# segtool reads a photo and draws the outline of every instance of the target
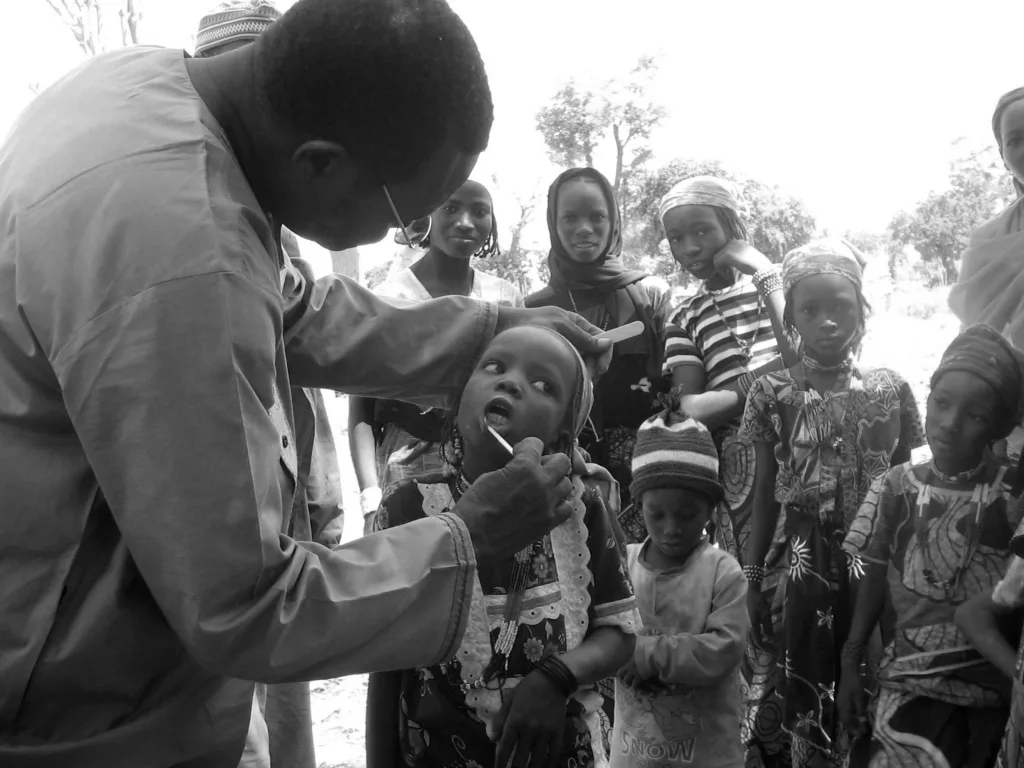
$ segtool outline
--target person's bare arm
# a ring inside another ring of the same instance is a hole
[[[739,379],[719,389],[707,390],[705,369],[701,366],[693,364],[683,364],[673,369],[673,385],[680,396],[681,406],[684,414],[699,421],[712,430],[725,425],[742,415],[746,399],[746,394]],[[783,368],[782,358],[776,358],[752,371],[755,377]]]
[[[349,434],[348,438],[352,462],[358,486],[361,492],[379,485],[376,462],[376,443],[373,428],[373,420],[375,400],[371,398],[351,396],[349,400],[348,427]]]

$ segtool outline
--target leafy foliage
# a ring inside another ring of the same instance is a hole
[[[973,230],[994,215],[1014,198],[1012,184],[994,147],[972,151],[951,163],[948,189],[933,191],[910,212],[899,212],[892,220],[888,228],[889,238],[890,270],[894,271],[894,261],[905,246],[912,246],[920,255],[923,261],[933,266],[940,282],[950,284],[956,281],[959,271],[959,260],[968,243]]]
[[[561,169],[581,165],[594,166],[594,156],[601,143],[611,137],[615,154],[615,168],[611,178],[617,196],[622,202],[625,181],[645,166],[652,154],[648,144],[652,131],[666,116],[664,108],[653,103],[646,91],[658,69],[654,57],[642,57],[624,81],[610,80],[595,90],[588,89],[573,81],[563,86],[537,115],[537,128],[544,138],[550,160]]]

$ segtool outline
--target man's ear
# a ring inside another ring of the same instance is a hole
[[[294,151],[292,161],[303,176],[310,182],[329,181],[333,186],[353,188],[360,173],[351,155],[345,147],[335,142],[320,140],[311,140],[303,143]]]

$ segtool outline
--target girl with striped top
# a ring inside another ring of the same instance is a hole
[[[664,372],[670,376],[683,413],[705,424],[712,431],[720,456],[720,476],[726,503],[716,510],[713,522],[717,544],[742,562],[749,527],[756,459],[752,443],[737,434],[747,394],[757,377],[797,362],[783,325],[784,302],[779,274],[767,258],[747,243],[747,232],[740,216],[742,205],[738,188],[727,180],[702,175],[687,179],[674,186],[662,200],[658,211],[675,261],[703,283],[695,295],[685,300],[672,317],[666,333]],[[781,764],[785,742],[779,726],[781,702],[775,691],[778,672],[772,652],[749,643],[743,664],[745,711],[742,733],[749,767]],[[775,573],[761,585],[770,601],[777,587]],[[785,556],[785,543],[781,539],[772,554]]]

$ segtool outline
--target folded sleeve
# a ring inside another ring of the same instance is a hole
[[[638,637],[634,652],[634,659],[638,670],[644,679],[656,678],[663,683],[702,687],[717,685],[735,673],[742,659],[750,626],[746,603],[747,581],[736,560],[722,558],[716,571],[712,607],[703,632],[671,635],[650,635]]]
[[[696,365],[704,368],[705,364],[697,345],[682,327],[670,322],[665,328],[665,347],[663,369],[664,375],[671,376],[673,371],[676,367],[686,365]]]
[[[337,390],[356,395],[408,401],[426,407],[447,407],[453,403],[483,350],[493,335],[497,321],[497,305],[463,297],[448,297],[420,302],[380,297],[348,278],[332,274],[310,284],[294,273],[284,286],[287,332],[285,336],[289,373],[293,385]]]
[[[280,292],[246,274],[223,271],[162,282],[118,304],[81,328],[53,361],[73,426],[132,559],[167,621],[197,662],[220,674],[255,681],[286,682],[435,664],[451,656],[462,635],[476,563],[466,527],[457,517],[446,515],[354,541],[332,551],[315,543],[299,543],[282,534],[282,508],[292,497],[281,472],[283,438],[271,412],[280,407],[276,367],[284,364],[280,344],[283,320]],[[389,316],[384,325],[395,324],[402,310],[380,307],[363,293],[332,282],[337,298],[351,297],[359,310],[334,314],[340,337],[350,321],[356,342],[344,348],[372,359],[373,312]],[[487,326],[487,312],[460,324],[466,342],[477,343]],[[403,345],[393,340],[381,343],[393,354]],[[450,376],[457,368],[455,353],[445,368]],[[356,373],[348,381],[374,378],[370,373]],[[462,308],[443,310],[454,322]]]

